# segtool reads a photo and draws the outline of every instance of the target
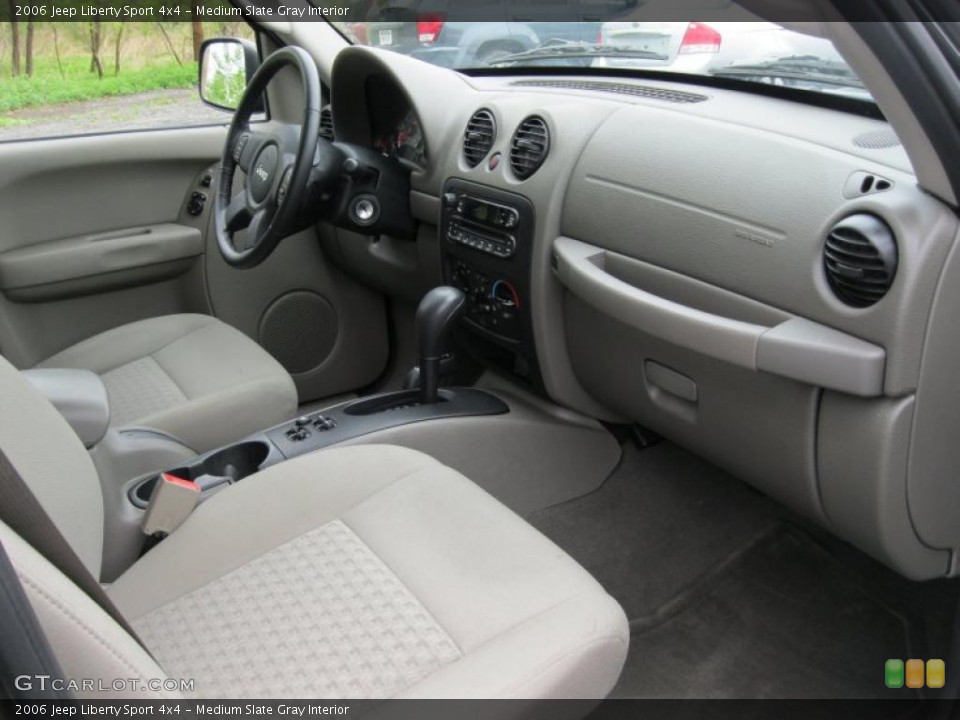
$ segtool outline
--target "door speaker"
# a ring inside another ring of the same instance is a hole
[[[338,332],[337,315],[330,303],[319,294],[307,291],[294,291],[280,297],[273,301],[263,313],[259,326],[259,342],[290,374],[303,374],[320,366],[331,353],[336,343]]]

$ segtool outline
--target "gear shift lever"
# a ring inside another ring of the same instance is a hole
[[[437,402],[441,358],[449,331],[463,312],[465,301],[465,295],[461,290],[448,286],[440,286],[429,291],[420,302],[416,314],[416,321],[419,349],[420,389],[420,404],[429,404]]]

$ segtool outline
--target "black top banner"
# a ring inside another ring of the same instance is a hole
[[[0,21],[103,22],[149,21],[164,22],[222,21],[325,22],[415,22],[426,17],[443,17],[444,21],[493,22],[549,21],[553,22],[754,21],[790,22],[879,21],[903,19],[897,12],[898,0],[233,0],[8,0],[0,3]],[[913,4],[924,13],[916,17],[940,20],[960,20],[960,4],[954,0],[918,0]]]

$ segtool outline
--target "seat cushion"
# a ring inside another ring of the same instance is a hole
[[[144,426],[170,433],[200,454],[290,418],[297,408],[297,393],[291,377],[275,359],[245,335],[213,317],[193,313],[153,318],[125,325],[88,339],[43,361],[36,367],[85,369],[98,373],[107,388],[111,409],[111,427]]]
[[[234,485],[202,504],[179,530],[146,555],[109,588],[109,594],[169,676],[196,678],[195,693],[202,697],[378,698],[399,697],[604,697],[615,683],[625,658],[629,632],[624,612],[587,573],[551,542],[469,480],[421,453],[403,448],[376,445],[325,450],[274,466]]]

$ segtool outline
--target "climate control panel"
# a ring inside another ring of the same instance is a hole
[[[518,339],[522,334],[520,319],[522,304],[521,295],[509,280],[494,277],[481,270],[474,269],[465,261],[455,261],[452,272],[451,284],[464,292],[467,299],[466,313],[469,318],[484,328],[508,338]]]

